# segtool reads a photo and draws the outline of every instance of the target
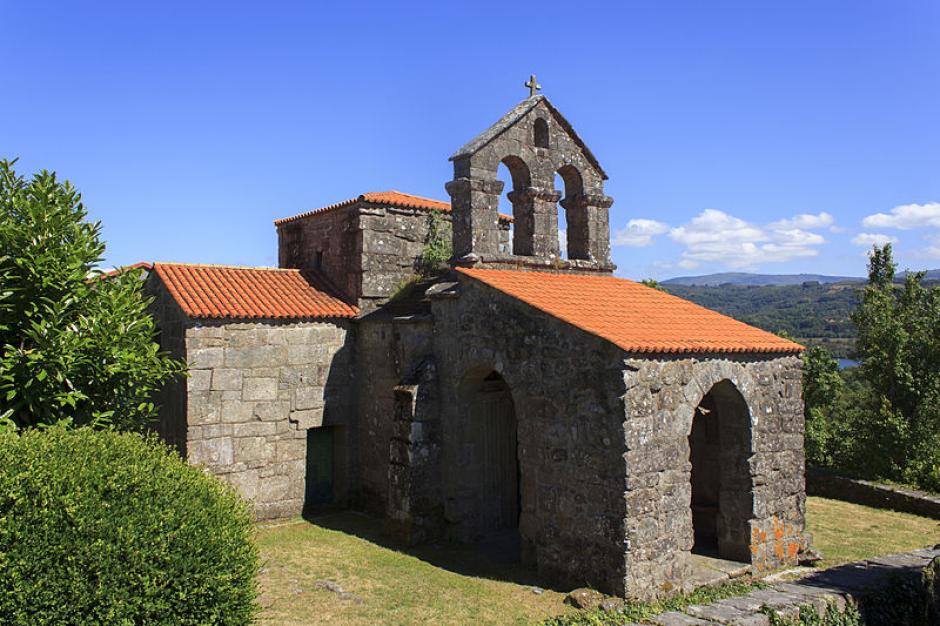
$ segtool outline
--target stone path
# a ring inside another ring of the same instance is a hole
[[[661,614],[650,622],[659,626],[703,626],[713,624],[724,624],[740,626],[770,626],[769,617],[761,612],[762,607],[768,607],[785,617],[798,617],[800,606],[812,605],[824,612],[828,603],[834,603],[841,610],[850,602],[857,603],[868,592],[883,586],[898,576],[918,581],[922,572],[933,559],[940,557],[940,544],[933,549],[926,549],[875,558],[817,572],[794,582],[776,584],[769,588],[758,590],[746,595],[723,600],[707,605],[692,605],[682,610]]]

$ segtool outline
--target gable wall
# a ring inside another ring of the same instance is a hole
[[[623,518],[624,476],[623,399],[623,354],[613,346],[469,278],[460,277],[459,297],[433,299],[434,349],[440,386],[441,426],[443,444],[444,515],[450,534],[459,539],[472,540],[477,532],[480,493],[479,470],[472,459],[478,458],[460,388],[467,372],[493,369],[500,373],[511,391],[517,423],[521,502],[520,530],[525,560],[536,565],[542,577],[573,587],[588,585],[613,593],[622,589],[624,570]]]
[[[613,200],[604,194],[603,176],[594,166],[577,143],[555,117],[545,102],[541,101],[516,121],[475,152],[454,157],[454,180],[447,184],[455,213],[454,251],[457,258],[474,254],[483,262],[524,268],[527,264],[540,269],[551,269],[557,266],[572,270],[609,272],[615,269],[610,260],[608,210]],[[515,243],[512,256],[500,254],[495,219],[501,193],[514,191],[519,197],[513,201],[517,235],[525,232],[531,249],[522,251]],[[559,263],[558,224],[559,201],[572,208],[568,213],[569,230],[579,230],[582,235],[579,241],[569,240],[569,249],[577,248],[584,252],[583,258]],[[566,167],[578,171],[582,182],[581,189],[555,189],[555,173]],[[513,190],[505,189],[496,176],[500,162],[507,162],[510,172],[528,170],[528,184],[513,179]],[[549,143],[546,149],[534,145],[534,123],[540,119],[548,125]],[[514,169],[510,160],[525,165]]]

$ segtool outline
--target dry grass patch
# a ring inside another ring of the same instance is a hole
[[[260,526],[257,539],[262,556],[261,601],[263,608],[261,623],[273,625],[341,624],[351,626],[385,624],[533,624],[546,617],[571,611],[563,602],[564,594],[549,589],[538,595],[532,591],[535,582],[531,574],[517,565],[501,563],[480,555],[468,547],[444,545],[402,550],[385,545],[379,533],[380,522],[357,514],[343,512],[316,518],[312,522],[298,519],[280,524]],[[334,583],[353,597],[316,587],[319,580]]]
[[[940,542],[940,521],[911,514],[879,509],[825,498],[811,497],[807,499],[807,528],[813,534],[815,546],[823,552],[824,560],[820,567],[830,567],[857,560],[931,546]]]
[[[260,579],[263,609],[261,624],[297,626],[312,624],[359,626],[421,624],[535,624],[547,617],[575,613],[563,603],[564,593],[558,590],[535,594],[531,589],[539,583],[529,570],[481,554],[473,548],[446,544],[405,549],[388,544],[380,535],[381,521],[346,512],[317,517],[312,521],[298,519],[279,524],[258,526],[257,539],[264,567]],[[883,554],[905,551],[940,543],[940,521],[821,498],[810,497],[807,506],[808,527],[825,557],[824,567]],[[316,586],[321,580],[333,583],[349,596]]]

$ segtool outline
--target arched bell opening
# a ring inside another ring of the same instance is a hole
[[[559,236],[564,229],[565,247],[568,259],[590,259],[590,232],[586,205],[584,201],[582,176],[576,168],[569,164],[558,169],[556,178],[560,178],[564,188],[564,196],[559,205],[565,210],[559,214]],[[560,227],[563,222],[566,228]],[[556,181],[556,190],[558,185]]]
[[[529,192],[531,184],[531,177],[529,168],[521,158],[514,156],[507,156],[500,162],[497,172],[497,179],[510,183],[504,187],[509,189],[505,196],[510,204],[513,218],[512,233],[512,254],[528,256],[534,254],[534,221],[533,200]]]

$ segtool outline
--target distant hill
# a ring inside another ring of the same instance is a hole
[[[749,285],[745,284],[695,285],[661,283],[661,287],[668,292],[774,333],[784,332],[806,345],[824,345],[838,358],[850,358],[854,351],[855,329],[850,319],[851,314],[859,300],[864,283],[860,280],[824,283],[820,281],[805,280],[796,285]]]
[[[827,284],[845,282],[863,282],[867,279],[860,277],[834,276],[815,274],[791,274],[787,275],[759,274],[740,272],[728,272],[697,276],[683,276],[661,281],[665,285],[714,286],[727,284],[736,285],[777,286],[800,285],[806,282],[818,282],[822,284]]]
[[[863,277],[835,276],[818,274],[758,274],[742,272],[727,272],[696,276],[682,276],[660,281],[664,285],[708,286],[731,285],[766,286],[782,286],[801,285],[808,282],[817,282],[821,284],[848,283],[864,283],[867,279]],[[925,281],[940,281],[940,269],[925,270]],[[906,272],[899,272],[897,278],[899,282],[903,281]]]
[[[850,317],[860,298],[867,279],[809,274],[785,275],[769,275],[742,273],[720,273],[705,276],[676,278],[660,282],[660,287],[671,293],[771,332],[778,333],[782,331],[806,345],[823,345],[839,358],[852,358],[856,333]],[[928,270],[924,284],[935,285],[940,278],[940,270]],[[898,274],[897,282],[903,282],[905,273]]]

